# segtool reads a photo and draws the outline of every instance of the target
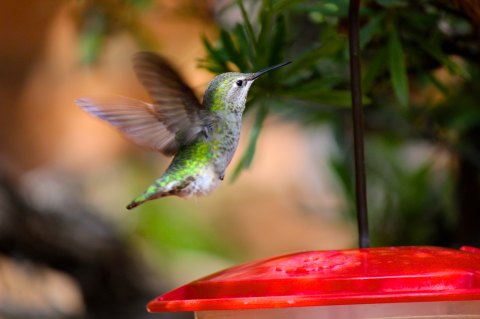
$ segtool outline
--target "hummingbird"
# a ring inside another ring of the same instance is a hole
[[[243,114],[249,89],[254,81],[263,74],[289,64],[290,60],[254,73],[229,72],[218,75],[210,81],[204,95],[202,104],[196,97],[193,91],[163,57],[151,52],[138,52],[133,57],[133,69],[138,79],[148,92],[154,102],[148,103],[130,98],[120,97],[104,99],[85,97],[77,99],[75,103],[83,109],[117,128],[130,140],[142,147],[160,152],[167,156],[174,156],[172,161],[164,173],[140,195],[127,205],[127,209],[132,209],[147,201],[167,196],[189,197],[207,195],[217,188],[224,178],[225,172],[235,152],[239,140]]]

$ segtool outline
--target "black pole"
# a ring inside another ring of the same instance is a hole
[[[360,0],[350,0],[349,11],[349,42],[350,64],[352,102],[352,113],[354,140],[355,181],[356,197],[357,218],[359,238],[359,244],[360,248],[366,248],[370,246],[368,223],[368,218],[366,192],[366,185],[363,136],[364,130],[363,108],[361,98],[361,80],[360,59],[359,36],[359,12]]]

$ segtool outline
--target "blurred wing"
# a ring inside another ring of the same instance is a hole
[[[154,101],[153,107],[160,120],[164,123],[169,131],[176,133],[181,137],[183,143],[188,144],[193,138],[197,137],[198,132],[209,126],[212,121],[212,117],[209,111],[205,109],[199,102],[191,88],[186,84],[175,70],[162,57],[150,52],[139,52],[133,56],[133,62],[135,73]]]
[[[159,114],[157,107],[153,105],[138,100],[122,97],[116,97],[114,98],[104,99],[82,98],[75,101],[80,107],[99,118],[108,122],[123,132],[125,136],[137,144],[147,148],[157,150],[166,155],[172,155],[176,153],[184,141],[196,137],[202,133],[202,127],[192,128],[188,130],[189,137],[184,138],[180,142],[178,136],[179,132],[172,131],[167,125],[164,119],[165,115]]]

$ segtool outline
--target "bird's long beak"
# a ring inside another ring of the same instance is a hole
[[[269,67],[253,74],[254,75],[246,80],[251,81],[252,81],[256,79],[262,75],[268,72],[276,69],[282,67],[291,63],[291,61],[289,61],[273,66]]]

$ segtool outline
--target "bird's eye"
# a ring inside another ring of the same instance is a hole
[[[238,80],[237,82],[236,80],[236,84],[239,88],[240,87],[243,85],[243,81],[242,80]]]

